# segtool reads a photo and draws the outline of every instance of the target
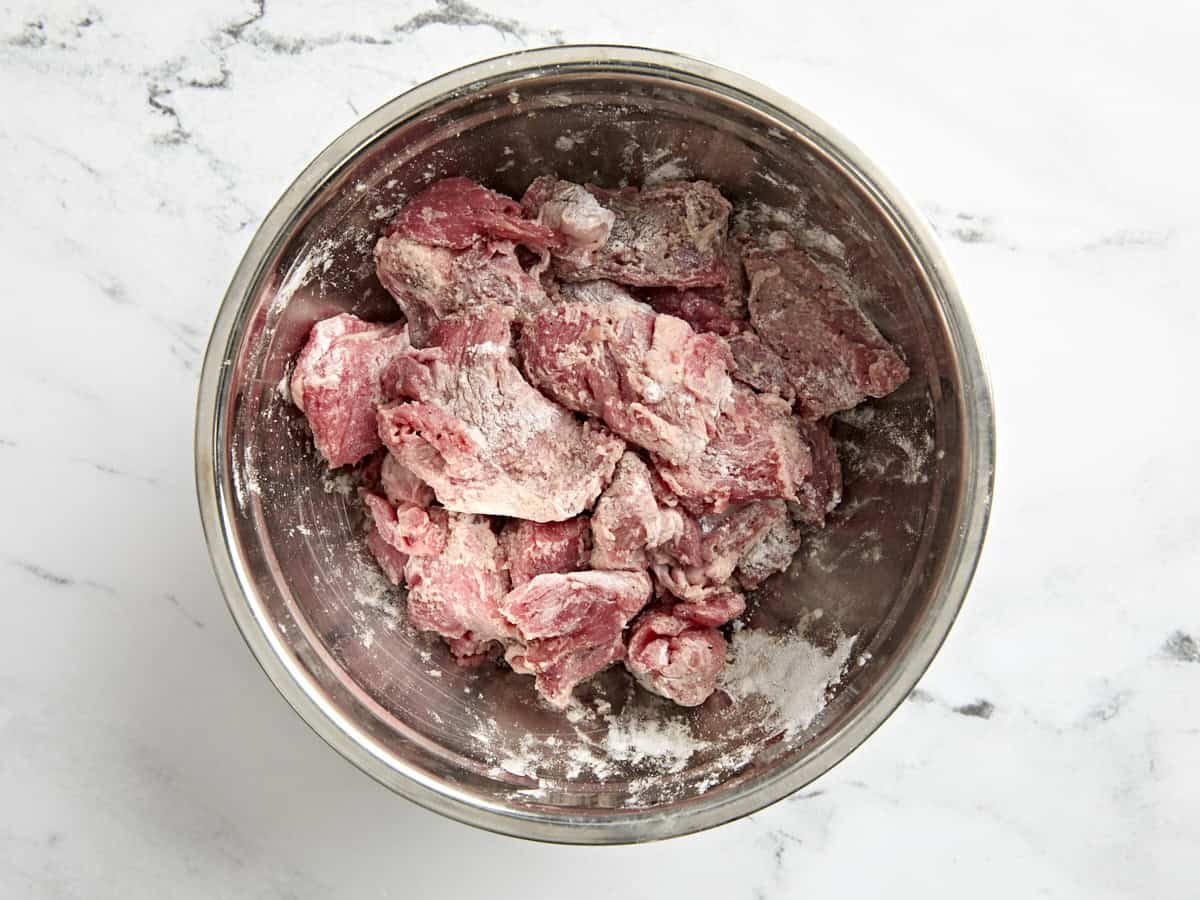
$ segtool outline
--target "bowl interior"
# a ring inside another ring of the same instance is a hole
[[[372,757],[374,770],[395,772],[394,787],[411,783],[463,806],[553,825],[642,822],[641,837],[673,833],[689,808],[715,809],[780,779],[817,775],[837,758],[804,768],[895,679],[911,647],[926,634],[935,606],[945,605],[945,571],[964,515],[964,380],[945,310],[902,229],[871,188],[802,123],[770,105],[691,73],[625,65],[500,70],[447,96],[419,98],[374,115],[382,123],[340,167],[306,187],[307,199],[271,244],[251,279],[227,346],[216,435],[218,489],[227,495],[225,536],[254,619],[276,655],[306,680],[320,707]],[[736,205],[773,218],[815,250],[843,261],[857,297],[886,335],[903,347],[913,375],[899,392],[839,417],[835,428],[846,476],[845,498],[826,529],[810,538],[792,566],[753,596],[749,625],[776,633],[792,631],[849,663],[820,717],[782,736],[754,702],[731,703],[719,694],[697,710],[681,710],[635,690],[620,666],[597,678],[567,715],[536,703],[531,679],[498,670],[459,670],[437,639],[406,627],[402,595],[385,584],[360,542],[364,524],[346,475],[326,472],[312,448],[304,421],[278,390],[313,321],[342,310],[377,319],[396,318],[396,308],[374,278],[372,245],[392,212],[417,189],[444,175],[463,174],[518,197],[529,181],[543,172],[611,187],[676,177],[714,181]]]

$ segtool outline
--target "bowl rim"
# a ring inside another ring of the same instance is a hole
[[[675,52],[626,45],[580,44],[522,50],[486,59],[433,78],[392,99],[359,120],[328,145],[287,188],[254,234],[221,302],[204,357],[198,391],[195,426],[196,489],[203,530],[217,580],[232,615],[251,652],[284,699],[325,742],[369,776],[409,800],[452,819],[500,834],[549,842],[576,844],[633,843],[693,833],[754,813],[790,795],[827,772],[860,746],[903,702],[933,660],[959,612],[976,569],[986,533],[994,486],[995,426],[990,380],[959,292],[934,233],[917,209],[849,140],[814,113],[764,85],[713,64]],[[783,769],[753,781],[715,803],[690,805],[667,813],[653,808],[594,816],[575,813],[549,813],[481,801],[407,767],[333,705],[301,662],[279,641],[240,564],[234,548],[231,513],[234,507],[221,446],[230,419],[226,401],[234,354],[233,338],[245,333],[250,303],[262,278],[263,269],[322,188],[379,136],[448,95],[521,79],[548,70],[640,73],[700,84],[795,124],[814,145],[871,197],[908,247],[940,306],[961,372],[964,459],[962,499],[942,582],[912,639],[907,655],[875,686],[871,695],[815,751]]]

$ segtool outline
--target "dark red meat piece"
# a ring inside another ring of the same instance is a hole
[[[580,423],[573,415],[545,398],[525,381],[511,360],[511,311],[492,306],[440,321],[431,336],[432,347],[399,356],[383,377],[385,391],[400,401],[379,409],[378,424],[383,441],[403,465],[432,487],[441,505],[454,511],[511,516],[541,522],[568,520],[590,506],[608,482],[625,446],[622,441],[590,423]]]
[[[297,359],[290,386],[292,400],[305,415],[312,431],[315,446],[332,468],[357,462],[381,446],[375,425],[375,407],[380,399],[380,374],[392,358],[410,348],[407,330],[403,325],[378,325],[365,322],[350,314],[341,314],[316,323]]]
[[[523,244],[533,248],[546,248],[558,242],[553,230],[523,217],[520,204],[510,198],[490,190],[464,177],[449,177],[434,183],[410,199],[391,221],[385,233],[388,237],[394,233],[422,244],[460,250],[465,249],[485,238]]]
[[[504,614],[516,626],[523,644],[510,645],[505,655],[515,671],[535,675],[537,691],[552,705],[561,709],[566,706],[576,685],[624,657],[623,630],[631,618],[645,605],[651,594],[651,582],[645,572],[587,572],[539,575],[503,598],[500,607]]]
[[[802,417],[811,421],[854,406],[866,398],[887,396],[906,380],[910,371],[896,349],[884,338],[849,295],[847,290],[786,237],[770,236],[766,246],[746,248],[742,261],[750,284],[748,305],[752,324],[763,341],[780,356],[795,393],[796,408]]]
[[[654,490],[650,470],[635,452],[626,452],[619,462],[611,482],[597,502],[591,518],[592,543],[591,564],[593,569],[638,570],[646,568],[648,562],[646,550],[672,542],[684,533],[686,513],[666,506],[660,506]]]
[[[375,248],[377,276],[402,309],[408,321],[414,346],[425,346],[432,328],[441,318],[489,304],[497,304],[512,308],[520,319],[549,304],[541,282],[522,267],[512,242],[486,241],[459,251],[420,243],[397,232],[380,239]]]
[[[554,270],[561,279],[573,281],[606,278],[623,284],[643,286],[668,286],[681,288],[724,285],[728,278],[726,239],[731,206],[715,187],[705,182],[668,182],[638,191],[634,188],[609,191],[589,186],[590,193],[615,216],[607,242],[586,261],[571,255],[555,255]]]
[[[451,513],[448,517],[446,545],[440,554],[433,556],[411,556],[404,573],[409,587],[407,605],[409,622],[417,629],[436,632],[447,639],[455,656],[467,663],[474,663],[493,641],[509,641],[517,632],[499,611],[499,604],[509,590],[509,582],[503,557],[487,517]]]
[[[512,585],[515,589],[540,574],[575,572],[588,568],[591,552],[590,522],[587,517],[581,516],[561,522],[540,523],[524,520],[514,520],[505,524],[500,533],[499,541],[506,559]]]
[[[774,394],[791,403],[795,396],[795,391],[789,378],[782,358],[773,350],[753,331],[744,331],[726,339],[735,364],[731,372],[733,378],[762,392]]]
[[[812,470],[799,487],[795,503],[790,505],[793,515],[803,523],[820,527],[824,525],[827,515],[840,503],[843,485],[841,467],[830,429],[829,419],[815,422],[799,422],[799,435],[807,444],[812,461]]]
[[[777,498],[793,500],[801,483],[811,470],[809,450],[802,442],[787,403],[770,395],[757,393],[735,385],[731,402],[726,405],[717,423],[716,434],[700,454],[690,461],[678,465],[664,458],[656,461],[658,473],[686,507],[696,513],[720,512],[733,504],[751,500]]]
[[[740,323],[730,317],[718,301],[707,296],[704,289],[679,290],[671,288],[646,289],[641,293],[646,302],[657,312],[683,319],[698,333],[710,333],[726,336],[736,334]]]
[[[668,316],[657,315],[620,301],[595,304],[566,304],[541,311],[524,327],[519,344],[528,376],[543,392],[566,407],[599,417],[619,435],[669,460],[684,462],[697,457],[706,446],[733,385],[726,371],[732,363],[724,343],[713,335],[696,335],[684,321]]]

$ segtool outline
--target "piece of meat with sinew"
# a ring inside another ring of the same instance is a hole
[[[395,505],[386,498],[361,489],[360,496],[372,517],[375,533],[398,550],[409,556],[432,556],[441,553],[446,546],[448,525],[447,510],[435,507],[427,509],[408,503],[402,503]]]
[[[699,706],[713,693],[725,661],[726,641],[716,628],[695,624],[666,607],[655,607],[640,615],[632,627],[625,663],[626,668],[645,689],[687,707]]]
[[[824,525],[827,516],[841,501],[843,485],[841,466],[831,432],[830,419],[813,422],[799,422],[799,434],[808,447],[812,461],[812,471],[799,487],[795,503],[788,504],[793,516],[805,524],[820,527]]]
[[[332,468],[357,462],[381,446],[375,424],[375,407],[381,398],[380,374],[392,358],[410,348],[407,330],[403,325],[384,325],[368,323],[346,312],[320,321],[312,327],[307,341],[297,358],[290,384],[291,401],[304,413],[312,431],[315,446]]]
[[[409,504],[421,507],[427,507],[433,502],[434,494],[431,488],[390,453],[386,453],[380,467],[380,486],[387,497],[393,504]]]
[[[569,412],[553,403],[526,382],[512,360],[510,310],[491,306],[440,321],[431,336],[432,346],[397,358],[382,378],[386,394],[399,400],[378,409],[379,436],[400,462],[433,488],[438,501],[449,510],[550,522],[569,519],[591,506],[611,477],[625,444],[593,423],[581,423]]]
[[[562,522],[538,523],[526,520],[513,520],[504,525],[498,538],[505,557],[513,588],[519,587],[540,574],[565,573],[588,569],[591,552],[591,539],[590,522],[586,516],[579,516]]]
[[[425,244],[395,232],[380,239],[375,248],[376,270],[379,280],[397,302],[407,318],[413,344],[419,347],[425,346],[438,319],[486,304],[497,304],[510,307],[522,318],[550,304],[540,280],[521,266],[513,242],[490,240],[459,250]]]
[[[388,225],[385,235],[398,234],[422,244],[460,250],[468,248],[482,239],[492,239],[522,244],[536,250],[541,250],[559,242],[554,229],[525,218],[520,204],[511,198],[488,189],[464,176],[440,179],[414,196],[405,204]]]
[[[743,557],[763,539],[771,529],[788,518],[786,505],[779,500],[745,503],[723,513],[701,517],[698,522],[700,532],[699,548],[680,555],[670,544],[654,555],[652,569],[660,588],[684,600],[693,600],[705,596],[711,589],[725,584],[733,574]]]
[[[648,312],[623,302],[592,304],[565,304],[542,311],[523,327],[519,345],[528,377],[546,394],[566,407],[601,418],[616,434],[663,457],[680,463],[696,458],[706,446],[733,387],[727,371],[732,362],[722,339],[712,335],[697,335],[683,320]]]
[[[886,340],[850,296],[846,288],[815,263],[812,257],[787,239],[772,235],[765,246],[744,249],[742,259],[749,281],[749,307],[751,323],[764,342],[780,356],[795,393],[796,409],[804,419],[813,420],[850,408],[868,397],[884,397],[908,379],[909,369],[897,350]]]
[[[717,423],[716,433],[698,457],[680,465],[664,458],[656,460],[657,473],[687,508],[697,514],[722,512],[731,505],[751,500],[780,498],[794,501],[799,486],[812,469],[811,457],[797,430],[795,418],[786,402],[772,395],[758,394],[737,384],[733,389],[732,402],[726,405]]]
[[[576,685],[624,657],[625,651],[622,635],[627,624],[647,602],[651,593],[651,581],[645,572],[587,572],[539,575],[502,598],[500,607],[506,617],[516,626],[523,644],[510,645],[505,655],[515,672],[535,675],[537,690],[551,705],[561,709],[566,706]]]
[[[615,216],[607,242],[586,261],[554,251],[554,272],[562,279],[573,281],[606,278],[624,284],[648,287],[663,286],[682,288],[724,285],[728,279],[727,236],[730,204],[712,184],[701,182],[667,182],[645,189],[627,188],[611,191],[590,186],[586,189]]]
[[[753,331],[745,331],[727,338],[727,342],[734,361],[734,366],[731,372],[733,378],[762,392],[774,394],[790,403],[794,400],[795,392],[784,365],[783,359],[773,350]]]
[[[539,224],[553,231],[558,239],[555,254],[561,258],[568,258],[577,265],[586,265],[591,262],[594,253],[604,246],[609,238],[615,218],[615,213],[603,207],[583,186],[551,176],[540,176],[531,183],[522,198],[521,206],[525,213]]]
[[[499,605],[510,587],[502,553],[487,517],[451,513],[448,517],[446,546],[435,556],[411,556],[406,564],[405,575],[409,588],[407,604],[409,622],[417,629],[435,632],[447,639],[455,656],[464,664],[477,663],[493,641],[505,642],[515,637],[516,631],[500,612]]]
[[[591,518],[592,541],[591,566],[595,569],[618,570],[643,570],[648,564],[646,551],[672,541],[684,533],[686,513],[679,510],[660,506],[656,497],[649,468],[636,453],[627,451],[619,462],[611,482],[597,502]]]

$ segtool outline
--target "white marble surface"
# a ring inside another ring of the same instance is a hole
[[[1187,3],[1069,4],[1052,0],[933,5],[851,2],[701,11],[682,1],[613,0],[586,12],[569,3],[371,2],[209,3],[21,1],[0,10],[0,160],[3,164],[0,451],[8,476],[0,539],[0,895],[7,897],[371,897],[486,896],[656,897],[911,896],[1144,898],[1192,895],[1200,833],[1200,493],[1195,476],[1200,434],[1193,398],[1200,321],[1195,262],[1200,250],[1198,13]],[[859,751],[806,794],[714,832],[639,849],[554,848],[479,833],[415,808],[362,776],[313,736],[262,677],[220,601],[201,538],[192,487],[192,412],[200,354],[219,297],[255,226],[296,172],[358,116],[429,75],[521,45],[593,40],[637,42],[689,51],[760,79],[817,110],[850,135],[926,210],[944,236],[992,368],[1000,425],[999,486],[990,538],[967,608],[917,694]]]

